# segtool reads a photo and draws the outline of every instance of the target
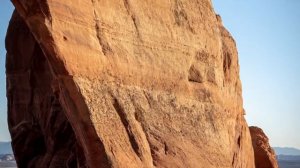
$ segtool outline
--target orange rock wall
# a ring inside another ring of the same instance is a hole
[[[7,70],[10,66],[13,71],[7,71],[10,128],[13,140],[13,145],[18,165],[26,167],[30,164],[38,166],[41,161],[52,167],[56,164],[95,167],[212,167],[254,167],[254,159],[249,130],[244,118],[239,71],[238,56],[235,42],[230,34],[222,25],[221,17],[215,14],[210,0],[197,0],[193,1],[177,0],[168,1],[138,0],[75,0],[71,1],[51,0],[44,1],[32,0],[13,0],[16,10],[17,18],[28,31],[20,31],[13,16],[7,36]],[[21,139],[33,144],[37,140],[45,150],[37,152],[33,151],[30,157],[26,157],[27,150],[18,150],[18,143]],[[28,122],[36,126],[40,141],[36,137],[16,136],[21,128],[29,132],[36,128],[18,127],[24,122]],[[56,146],[54,142],[62,142],[54,132],[63,129],[66,124],[71,126],[67,132],[71,134],[63,138],[63,142],[70,144],[72,148],[65,145]],[[60,108],[57,112],[60,117],[52,117],[49,129],[46,124],[53,114],[51,110],[53,105],[46,95],[54,95],[57,104]],[[44,61],[42,67],[35,67],[34,60],[40,65],[39,57],[43,57]],[[18,71],[18,63],[25,67],[25,70]],[[46,92],[39,92],[39,86],[46,87]],[[44,102],[49,105],[43,109],[39,109]],[[37,52],[29,50],[33,45],[37,48]],[[18,92],[26,84],[26,92]],[[67,148],[72,151],[59,153]],[[46,148],[51,144],[57,148]],[[40,71],[48,75],[39,75]],[[67,159],[55,159],[63,156]],[[9,45],[15,42],[19,45]],[[24,83],[19,83],[24,77]],[[27,86],[25,81],[31,81]],[[57,124],[60,120],[63,125]],[[24,109],[19,108],[20,103]],[[31,102],[26,101],[29,97]],[[15,135],[13,130],[17,130]]]

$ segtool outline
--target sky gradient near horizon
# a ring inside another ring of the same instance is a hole
[[[5,67],[5,60],[6,56],[5,43],[5,37],[8,24],[12,14],[12,12],[14,8],[10,1],[8,0],[1,0],[0,5],[0,141],[8,141],[10,140],[10,136],[8,131],[7,120],[7,111],[6,90],[6,86]]]
[[[283,146],[296,147],[300,149],[300,136],[299,132],[300,128],[300,9],[300,0],[294,0],[213,0],[215,11],[221,15],[224,25],[231,33],[236,41],[239,54],[240,70],[240,75],[242,83],[244,104],[248,124],[261,127],[268,136],[272,146]]]
[[[297,130],[300,130],[300,88],[300,19],[300,0],[263,0],[213,0],[215,11],[221,15],[225,26],[231,33],[236,40],[239,53],[239,58],[241,70],[240,72],[243,88],[244,107],[247,113],[246,118],[249,125],[255,125],[261,127],[269,137],[272,146],[282,146],[296,147],[300,149],[300,135]],[[0,141],[8,141],[10,138],[7,128],[5,77],[5,55],[4,40],[7,27],[13,8],[9,0],[3,0],[0,4]]]

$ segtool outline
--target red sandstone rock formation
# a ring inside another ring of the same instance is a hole
[[[256,168],[278,168],[278,164],[274,150],[270,147],[268,138],[263,131],[263,130],[257,127],[250,126],[250,131],[252,140],[253,148],[254,148],[255,164]]]
[[[9,124],[14,152],[19,167],[126,167],[202,167],[209,168],[254,167],[254,159],[249,130],[244,118],[239,73],[238,56],[235,43],[228,31],[222,25],[220,17],[215,14],[210,0],[195,0],[191,1],[177,0],[166,1],[116,0],[67,1],[57,0],[13,0],[16,10],[12,17],[6,38],[7,56],[7,89]]]

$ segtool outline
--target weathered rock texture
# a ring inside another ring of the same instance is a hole
[[[268,138],[263,131],[263,130],[257,127],[251,126],[250,129],[251,136],[252,140],[253,148],[254,148],[255,164],[256,168],[278,168],[278,164],[274,150],[270,147]]]
[[[210,0],[160,0],[71,0],[13,0],[16,9],[11,20],[6,39],[7,55],[7,88],[9,123],[14,151],[19,167],[68,167],[148,167],[220,167],[224,168],[235,167],[254,167],[254,157],[249,130],[244,118],[239,73],[238,56],[234,40],[222,25],[220,17],[215,14]]]

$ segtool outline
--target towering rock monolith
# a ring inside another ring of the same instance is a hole
[[[6,69],[9,125],[13,147],[19,167],[92,167],[90,168],[109,167],[139,168],[144,167],[198,167],[213,168],[217,167],[228,168],[254,168],[254,157],[250,134],[244,115],[238,59],[238,55],[234,39],[223,26],[220,16],[215,14],[210,0],[196,0],[192,1],[178,0],[145,1],[137,0],[77,0],[73,1],[51,0],[11,0],[16,8],[9,25],[6,41],[7,55]]]

